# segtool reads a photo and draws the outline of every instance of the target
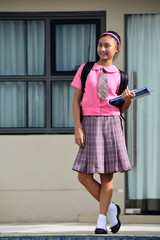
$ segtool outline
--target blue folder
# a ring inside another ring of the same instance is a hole
[[[145,87],[137,90],[133,90],[135,93],[136,94],[134,98],[135,99],[149,95],[151,92]],[[110,100],[109,103],[115,106],[119,106],[118,107],[122,105],[124,103],[124,99],[123,101],[121,94],[120,96],[118,96]]]

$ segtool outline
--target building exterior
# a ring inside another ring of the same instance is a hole
[[[129,52],[127,42],[131,43],[129,34],[127,40],[125,33],[129,32],[131,26],[136,20],[127,17],[134,16],[160,15],[160,2],[156,0],[151,1],[147,0],[137,1],[124,0],[116,1],[101,0],[97,1],[49,0],[44,1],[40,0],[13,0],[0,0],[0,8],[1,38],[9,48],[5,60],[0,56],[0,97],[1,101],[0,112],[0,144],[1,148],[0,155],[1,162],[0,175],[0,222],[44,222],[67,221],[77,221],[86,216],[94,216],[98,214],[98,205],[78,182],[76,173],[71,170],[72,165],[78,148],[74,143],[73,124],[71,117],[71,109],[70,104],[74,92],[68,88],[76,69],[72,70],[72,65],[75,60],[75,51],[78,57],[82,48],[80,44],[85,40],[80,37],[86,36],[83,31],[87,31],[88,26],[90,33],[89,38],[93,33],[94,43],[91,39],[87,40],[94,45],[99,34],[106,29],[117,31],[122,39],[122,49],[116,63],[119,68],[134,72],[131,68],[132,62],[126,63],[129,58]],[[124,213],[126,208],[138,208],[134,201],[127,202],[126,198],[128,193],[128,186],[132,187],[135,175],[128,177],[124,174],[119,173],[115,175],[113,200],[119,203]],[[83,28],[75,33],[77,37],[76,41],[64,43],[60,37],[62,32],[69,39],[68,35],[79,23]],[[128,132],[132,137],[135,132],[130,124],[136,121],[134,113],[131,109],[127,126]],[[136,148],[134,141],[127,136],[128,147],[134,159],[132,150]],[[156,199],[156,212],[160,211],[160,198],[159,193],[152,198]],[[90,51],[89,60],[96,60],[96,53]],[[38,69],[34,66],[35,62],[39,65]],[[153,133],[157,136],[159,128]],[[152,154],[151,159],[158,157]],[[81,60],[76,60],[78,66]],[[63,50],[67,54],[63,57]],[[144,134],[141,143],[145,140]],[[83,55],[81,59],[87,60]],[[158,118],[160,111],[156,112]],[[5,41],[11,40],[11,44]],[[149,171],[149,167],[143,171]],[[79,35],[80,30],[83,34]],[[157,86],[155,82],[154,89]],[[159,123],[155,122],[155,126]]]

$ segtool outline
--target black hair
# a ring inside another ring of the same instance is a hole
[[[103,33],[102,34],[100,37],[101,39],[101,37],[109,35],[110,36],[116,40],[117,44],[117,45],[121,45],[121,39],[119,35],[119,34],[114,31],[107,31]],[[115,37],[114,38],[114,36],[115,36]]]

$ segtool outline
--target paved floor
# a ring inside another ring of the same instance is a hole
[[[54,223],[52,224],[14,224],[16,225],[10,224],[0,224],[0,237],[13,236],[31,236],[36,235],[40,236],[49,235],[51,236],[58,235],[62,236],[63,235],[73,236],[78,235],[78,236],[87,235],[87,236],[94,235],[95,224],[77,223]],[[160,239],[160,224],[128,224],[124,224],[123,226],[122,224],[120,231],[116,234],[108,233],[107,236],[139,236],[156,236],[156,239]]]

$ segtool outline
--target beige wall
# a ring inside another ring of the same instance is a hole
[[[23,136],[0,136],[1,151],[0,152],[1,165],[0,172],[0,197],[1,201],[0,208],[0,222],[36,222],[69,221],[73,221],[78,220],[79,215],[92,215],[97,214],[98,205],[97,204],[77,181],[77,173],[71,170],[72,163],[77,151],[77,148],[74,144],[74,135],[36,135],[32,136],[28,135]],[[119,191],[119,195],[122,195],[120,200],[123,204],[123,185],[119,184],[115,184],[120,188],[115,191]],[[123,177],[122,173],[119,179],[123,181]]]
[[[76,178],[77,174],[70,170],[78,148],[74,145],[74,135],[12,135],[10,136],[0,135],[0,161],[1,165],[0,170],[0,222],[42,222],[65,221],[77,221],[80,215],[96,215],[98,212],[98,206],[96,202],[83,188],[78,182]],[[118,1],[114,0],[110,1],[106,0],[93,1],[63,0],[56,1],[52,0],[0,0],[0,12],[6,12],[31,11],[35,12],[42,11],[102,11],[107,11],[107,29],[114,30],[120,33],[122,37],[122,49],[117,64],[122,70],[124,63],[124,53],[123,49],[124,29],[124,14],[149,13],[160,13],[160,4],[159,0],[146,1],[142,0],[120,0]],[[115,174],[114,200],[119,203],[124,210],[124,174]]]

